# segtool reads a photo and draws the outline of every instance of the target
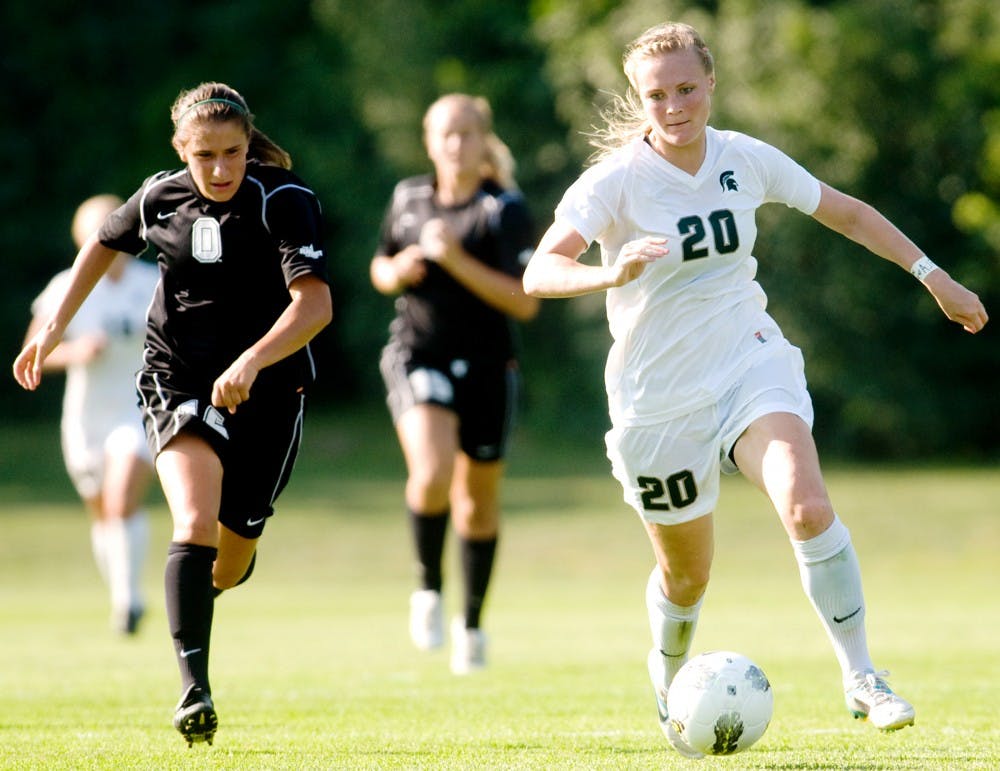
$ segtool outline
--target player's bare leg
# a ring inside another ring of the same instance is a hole
[[[145,611],[145,605],[141,591],[142,568],[144,564],[148,539],[148,516],[143,507],[143,502],[153,475],[153,469],[147,461],[135,453],[120,450],[106,453],[103,489],[103,503],[108,573],[112,602],[112,616],[114,629],[125,634],[134,634]]]
[[[674,748],[684,757],[699,758],[703,755],[688,745],[680,736],[670,721],[667,706],[667,695],[670,683],[676,673],[686,661],[691,647],[703,596],[708,583],[714,548],[713,515],[707,514],[690,521],[675,525],[645,524],[657,562],[647,582],[646,601],[653,644],[647,659],[648,672],[654,691],[661,730]]]
[[[876,673],[868,649],[865,627],[866,609],[858,560],[847,528],[835,514],[822,477],[817,451],[808,425],[798,416],[787,413],[772,413],[756,420],[741,437],[734,448],[734,457],[743,474],[768,495],[788,534],[798,563],[803,587],[821,620],[840,664],[848,708],[855,717],[866,717],[881,730],[894,730],[913,723],[915,712],[912,705],[894,693],[885,682],[885,673]]]
[[[449,494],[458,446],[458,419],[453,411],[433,404],[420,404],[412,407],[399,417],[396,428],[408,471],[405,494],[420,573],[418,577],[419,588],[411,594],[409,624],[411,640],[419,650],[437,649],[444,644],[444,628],[442,594],[442,562],[450,510]]]
[[[461,675],[485,668],[487,639],[481,628],[481,615],[494,563],[498,539],[500,512],[500,490],[505,464],[501,461],[478,461],[459,451],[455,460],[455,469],[450,495],[452,520],[461,543],[461,559],[465,588],[464,609],[462,615],[454,618],[451,627],[452,648],[450,664],[453,673]]]

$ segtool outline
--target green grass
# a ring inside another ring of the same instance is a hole
[[[527,435],[519,436],[506,489],[505,529],[485,623],[491,638],[490,669],[478,676],[457,679],[448,672],[446,651],[418,655],[406,635],[406,605],[413,575],[408,532],[400,511],[401,463],[386,420],[363,415],[312,424],[300,468],[262,542],[257,570],[250,584],[223,596],[217,605],[212,657],[213,690],[222,723],[214,746],[189,749],[169,725],[179,686],[162,606],[161,573],[169,530],[163,502],[154,496],[152,549],[146,580],[151,612],[136,639],[118,639],[107,628],[105,595],[90,560],[86,521],[64,479],[51,429],[0,433],[5,459],[0,494],[0,768],[410,769],[415,768],[581,769],[699,767],[668,750],[660,733],[644,666],[649,637],[642,594],[652,559],[637,518],[625,507],[600,455],[600,436],[585,447],[569,448]],[[842,704],[835,658],[801,589],[789,547],[764,498],[739,479],[725,479],[717,523],[716,566],[694,645],[697,651],[727,647],[747,654],[765,669],[775,690],[775,715],[767,733],[750,751],[731,758],[699,762],[703,769],[904,769],[1000,767],[997,686],[1000,681],[999,474],[994,470],[926,469],[834,469],[827,474],[831,492],[854,537],[865,575],[871,648],[878,666],[892,668],[892,683],[918,706],[916,726],[887,736],[851,719]],[[457,567],[451,550],[448,603],[456,609]]]

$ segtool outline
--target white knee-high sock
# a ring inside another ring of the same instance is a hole
[[[806,594],[817,612],[833,646],[846,683],[853,673],[874,671],[866,640],[865,621],[866,612],[859,563],[847,528],[836,516],[829,528],[818,536],[805,541],[791,541],[800,572],[801,581]]]
[[[110,519],[105,522],[105,542],[107,565],[107,574],[113,618],[118,617],[124,617],[128,610],[129,596],[128,574],[129,570],[128,549],[125,521],[118,519]]]
[[[149,532],[148,516],[146,510],[137,510],[124,522],[129,564],[128,568],[129,606],[132,610],[144,607],[141,585],[143,569],[148,546]]]
[[[142,607],[141,576],[148,540],[148,519],[145,510],[140,510],[123,520],[111,520],[105,523],[105,541],[112,608],[120,615]]]
[[[660,578],[661,574],[658,567],[654,567],[647,582],[646,593],[646,601],[654,649],[658,649],[663,656],[666,673],[666,681],[668,685],[676,673],[686,661],[690,650],[703,598],[691,606],[680,606],[673,603],[666,597],[662,589]]]
[[[108,584],[107,554],[105,532],[105,523],[101,520],[92,518],[90,528],[90,538],[93,558],[101,579]]]

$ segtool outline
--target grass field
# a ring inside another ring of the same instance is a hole
[[[162,605],[161,574],[168,534],[167,511],[154,496],[152,549],[146,580],[151,612],[136,639],[118,639],[107,629],[105,594],[90,560],[86,521],[65,480],[53,431],[0,431],[0,768],[301,769],[643,769],[685,767],[748,769],[908,769],[1000,767],[1000,568],[1000,473],[993,469],[833,469],[827,478],[839,512],[851,528],[866,578],[870,642],[878,666],[892,669],[892,683],[917,706],[916,726],[887,736],[851,719],[843,706],[835,660],[801,588],[789,546],[763,498],[740,479],[725,479],[719,515],[716,566],[695,642],[695,651],[726,648],[746,653],[764,668],[775,690],[775,716],[764,738],[747,753],[719,760],[683,761],[664,744],[644,669],[649,637],[642,593],[652,560],[639,524],[623,503],[600,454],[600,437],[576,449],[522,436],[513,451],[501,551],[485,620],[491,639],[489,670],[465,679],[449,675],[446,651],[418,655],[406,635],[406,606],[412,575],[408,533],[399,510],[403,470],[382,415],[310,425],[300,469],[267,531],[253,581],[218,600],[213,645],[213,688],[221,723],[214,747],[187,747],[169,724],[179,687]],[[450,588],[457,589],[457,567],[452,559]]]

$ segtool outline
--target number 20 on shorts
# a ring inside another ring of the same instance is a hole
[[[675,473],[662,480],[658,477],[646,476],[637,477],[637,483],[642,490],[641,498],[645,510],[657,510],[664,511],[686,507],[697,499],[697,489],[693,473],[689,469]]]

